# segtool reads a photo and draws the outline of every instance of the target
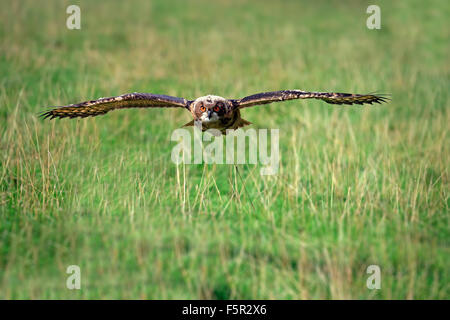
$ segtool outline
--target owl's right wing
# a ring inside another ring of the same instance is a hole
[[[62,118],[69,117],[69,118],[94,116],[106,114],[108,112],[116,109],[129,108],[164,108],[168,107],[189,108],[190,101],[183,98],[146,93],[131,93],[118,96],[88,101],[77,104],[73,104],[66,106],[53,107],[53,109],[43,112],[39,115],[44,118]]]

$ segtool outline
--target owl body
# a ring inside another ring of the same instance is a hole
[[[241,118],[240,110],[234,106],[232,101],[219,96],[211,95],[200,97],[193,101],[190,106],[190,110],[193,116],[193,120],[185,125],[188,126],[192,125],[201,126],[201,131],[206,131],[210,129],[214,129],[219,131],[223,134],[226,134],[226,130],[233,130],[251,124],[251,123]]]

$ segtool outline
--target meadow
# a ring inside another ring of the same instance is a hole
[[[447,1],[234,1],[117,1],[1,1],[0,22],[0,299],[449,299],[450,240],[449,223],[449,101],[450,73],[449,55],[450,7]],[[255,129],[280,129],[280,167],[277,175],[261,176],[258,165],[239,165],[242,182],[232,165],[175,165],[170,158],[175,143],[169,140],[173,131],[190,120],[190,113],[174,109],[129,109],[115,111],[100,117],[82,119],[40,120],[36,114],[49,107],[133,92],[147,92],[192,98],[211,93],[234,99],[255,93],[283,89],[366,93],[375,91],[392,94],[390,103],[372,106],[335,106],[312,100],[299,100],[244,109],[242,113]],[[67,5],[78,4],[81,9],[81,30],[66,29]],[[381,30],[368,30],[366,8],[373,3],[381,7]],[[78,265],[81,270],[81,290],[66,289],[67,266]],[[371,290],[366,287],[368,265],[378,265],[381,270],[381,290]]]

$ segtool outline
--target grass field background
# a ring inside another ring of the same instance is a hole
[[[20,1],[0,1],[0,133],[0,298],[47,299],[109,298],[144,299],[449,299],[449,97],[450,77],[449,53],[450,7],[447,1],[157,1]],[[175,165],[169,158],[175,143],[170,141],[171,132],[191,119],[188,112],[177,110],[122,109],[101,117],[78,120],[41,121],[36,114],[48,106],[61,105],[130,92],[148,92],[192,98],[211,93],[234,99],[265,90],[294,89],[365,93],[374,91],[392,93],[392,100],[388,105],[343,107],[310,100],[289,102],[245,109],[242,116],[253,123],[253,128],[280,128],[280,174],[260,177],[258,165],[239,165],[249,196],[231,165]],[[66,29],[66,6],[77,3],[81,9],[81,30]],[[66,289],[66,267],[73,264],[81,266],[81,290]],[[381,9],[381,30],[366,29],[366,7],[377,3]],[[381,290],[368,290],[366,268],[373,264],[381,267]]]

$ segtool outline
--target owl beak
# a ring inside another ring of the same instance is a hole
[[[212,110],[208,110],[208,118],[211,119],[212,114]]]

